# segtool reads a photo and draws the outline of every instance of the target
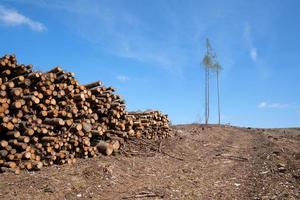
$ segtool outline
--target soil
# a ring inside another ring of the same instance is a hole
[[[44,167],[41,171],[31,172],[23,172],[19,175],[8,173],[0,174],[0,199],[300,199],[300,128],[278,129],[267,129],[243,128],[228,126],[213,126],[205,127],[195,124],[183,125],[173,126],[172,137],[156,143],[144,140],[133,141],[129,144],[117,155],[107,157],[103,156],[87,159],[79,159],[77,163],[71,166],[67,165]]]

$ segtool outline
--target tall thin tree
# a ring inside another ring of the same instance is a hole
[[[210,107],[209,109],[210,91],[209,84],[210,78],[210,70],[212,70],[216,72],[217,78],[217,89],[218,107],[218,121],[219,125],[221,123],[220,114],[220,95],[219,78],[219,74],[221,69],[221,65],[219,64],[217,60],[216,55],[213,51],[211,45],[208,38],[207,40],[206,38],[206,53],[203,59],[203,63],[205,68],[205,123],[208,124],[209,120]]]
[[[221,118],[220,114],[221,116],[220,111],[221,113],[220,108],[220,93],[219,78],[220,70],[222,69],[220,64],[217,61],[213,66],[214,71],[216,72],[217,80],[217,96],[218,102],[217,100],[218,104],[218,123],[220,126],[221,122]]]
[[[205,70],[205,124],[208,124],[209,120],[210,109],[209,108],[209,99],[210,101],[209,94],[210,93],[209,91],[210,87],[209,89],[210,69],[211,67],[212,69],[213,63],[212,49],[210,44],[209,39],[206,39],[206,53],[203,59],[203,62]]]

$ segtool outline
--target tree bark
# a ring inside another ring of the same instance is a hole
[[[218,102],[218,124],[220,125],[221,124],[220,113],[220,96],[219,92],[220,94],[219,81],[219,71],[217,68],[217,88]]]

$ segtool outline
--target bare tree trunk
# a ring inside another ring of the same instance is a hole
[[[205,124],[208,124],[209,118],[209,69],[207,66],[205,69]]]
[[[210,105],[208,104],[210,104],[209,100],[210,102],[210,97],[209,99],[210,94],[209,89],[210,89],[209,84],[209,67],[207,70],[207,86],[208,84],[207,89],[207,125],[209,121],[210,111]]]
[[[220,115],[220,96],[219,92],[220,94],[219,83],[219,70],[217,70],[217,88],[218,102],[218,120],[219,126],[221,124]]]
[[[205,67],[205,124],[209,123],[208,122],[207,113],[207,67]]]

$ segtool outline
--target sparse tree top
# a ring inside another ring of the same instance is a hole
[[[215,64],[214,63],[212,67],[211,67],[214,71],[218,71],[222,70],[222,69],[221,65],[217,62]]]
[[[203,63],[205,66],[205,67],[209,68],[213,65],[213,61],[210,55],[206,54],[203,59]]]
[[[217,60],[217,57],[211,46],[210,41],[209,43],[209,39],[206,39],[206,45],[207,51],[203,59],[203,61],[202,61],[205,67],[211,69],[215,71],[218,71],[222,69],[221,66]]]

